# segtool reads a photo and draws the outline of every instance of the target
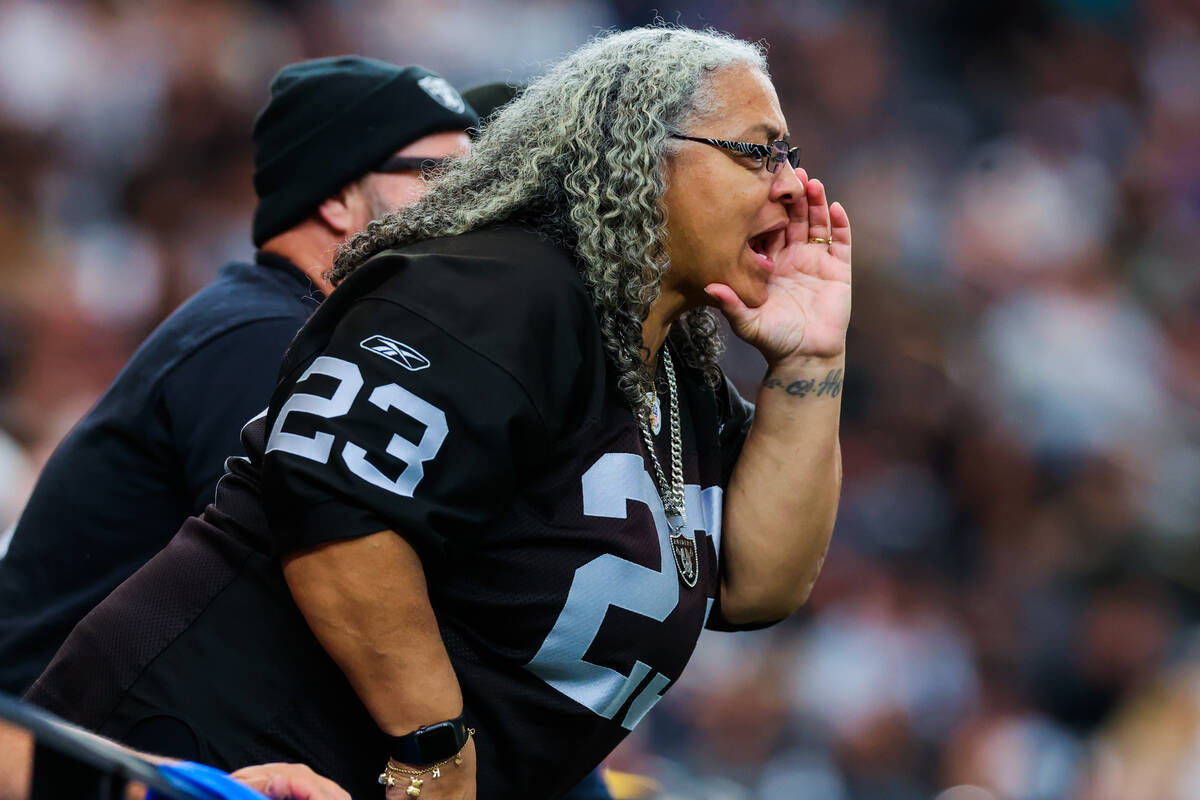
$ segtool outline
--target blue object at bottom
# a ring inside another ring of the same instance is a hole
[[[264,800],[265,796],[230,777],[227,773],[210,766],[194,762],[179,762],[159,766],[158,770],[173,786],[199,800]],[[151,789],[146,793],[146,800],[163,800],[160,796]]]

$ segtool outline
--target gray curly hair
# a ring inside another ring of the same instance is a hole
[[[339,249],[330,279],[336,285],[372,255],[419,240],[464,233],[496,222],[522,223],[572,252],[598,315],[605,352],[617,372],[618,386],[633,409],[643,406],[649,379],[642,340],[642,326],[669,266],[665,250],[665,215],[660,201],[664,192],[663,161],[679,144],[669,136],[717,110],[708,78],[721,69],[743,64],[767,73],[762,47],[719,33],[662,25],[599,35],[562,61],[495,116],[465,158],[455,161],[434,178],[427,194],[415,204],[374,221]],[[686,363],[700,370],[711,387],[721,380],[717,361],[722,348],[715,313],[706,307],[687,311],[676,324],[671,335]]]

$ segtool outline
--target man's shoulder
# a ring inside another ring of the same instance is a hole
[[[285,275],[279,268],[241,262],[231,262],[221,268],[214,279],[182,303],[165,322],[175,325],[203,322],[206,326],[220,330],[263,318],[294,317],[301,321],[311,313],[317,303],[298,276]]]
[[[288,343],[312,310],[313,305],[304,302],[298,289],[260,274],[265,268],[251,264],[230,264],[223,268],[215,279],[184,302],[141,343],[110,388],[107,396],[116,393],[127,402],[132,396],[151,396],[168,376],[176,373],[181,367],[216,346],[223,352],[233,349],[245,359],[259,360],[273,373]]]
[[[269,269],[258,265],[235,262],[225,265],[214,280],[191,296],[164,320],[145,342],[140,350],[149,349],[184,357],[190,352],[238,328],[256,325],[276,326],[281,323],[297,331],[316,306],[317,300],[308,299],[295,281],[282,280]]]

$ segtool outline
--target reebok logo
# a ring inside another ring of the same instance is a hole
[[[401,366],[410,371],[418,371],[430,367],[430,362],[427,358],[410,346],[390,338],[380,335],[373,335],[359,343],[362,348],[385,358]]]

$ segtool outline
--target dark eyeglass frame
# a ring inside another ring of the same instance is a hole
[[[441,168],[449,161],[449,157],[391,156],[371,171],[373,172],[391,174],[409,172],[419,172],[423,175]]]
[[[672,138],[702,143],[746,155],[763,159],[766,171],[773,174],[777,172],[779,167],[786,161],[795,169],[800,163],[801,147],[792,147],[786,140],[777,140],[768,145],[719,139],[695,137],[678,134],[671,134]]]

